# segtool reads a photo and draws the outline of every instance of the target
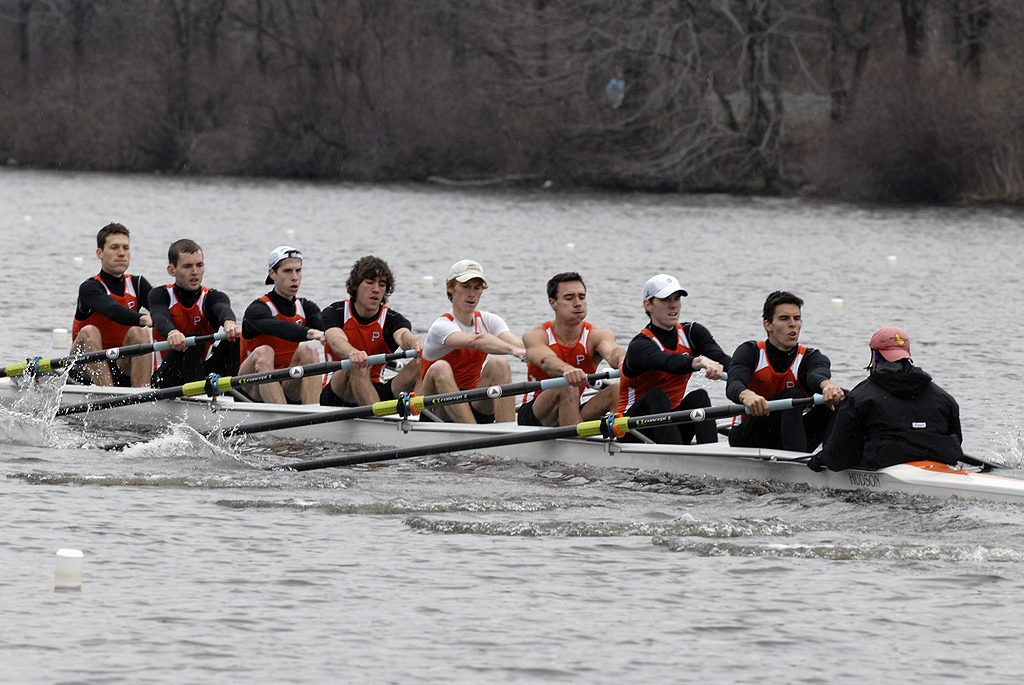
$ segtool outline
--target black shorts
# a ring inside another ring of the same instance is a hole
[[[533,412],[533,404],[535,400],[531,400],[530,402],[522,404],[518,409],[516,416],[518,425],[527,426],[536,426],[538,427],[543,425]]]
[[[354,403],[344,401],[335,394],[329,383],[321,390],[320,401],[320,405],[325,406],[352,407],[359,406]],[[383,383],[374,382],[373,386],[377,393],[381,401],[388,401],[396,399],[391,387],[391,381]]]
[[[533,410],[533,404],[536,400],[536,398],[528,403],[524,403],[518,408],[516,416],[518,425],[540,427],[544,426],[536,416]],[[581,411],[586,402],[580,403]]]
[[[495,418],[494,414],[487,414],[479,411],[470,403],[469,407],[474,418],[477,424],[491,424],[495,422]],[[443,422],[450,423],[455,423],[447,414]]]
[[[93,363],[105,363],[110,368],[114,387],[131,387],[131,379],[129,375],[124,373],[115,360],[105,359]],[[68,376],[69,380],[75,383],[83,385],[93,385],[94,382],[86,364],[76,364],[71,367]]]
[[[221,341],[214,345],[208,358],[204,359],[205,346],[195,346],[187,348],[184,353],[173,350],[168,351],[161,366],[154,371],[150,385],[155,388],[175,387],[191,382],[205,379],[211,374],[222,376],[233,376],[237,374],[240,360],[239,353],[239,342]]]

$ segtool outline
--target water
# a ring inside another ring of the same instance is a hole
[[[711,682],[1016,681],[1024,665],[1016,639],[1024,625],[1017,599],[1024,588],[1024,512],[1019,506],[857,493],[833,493],[762,483],[732,483],[548,464],[537,467],[464,455],[305,473],[267,473],[261,465],[331,454],[331,445],[279,444],[254,436],[235,449],[214,448],[181,427],[146,447],[113,454],[93,447],[124,435],[7,412],[0,423],[0,490],[5,534],[0,581],[0,655],[9,682],[163,683],[168,682]],[[661,270],[676,274],[690,293],[683,316],[705,322],[725,349],[761,335],[759,313],[766,291],[786,287],[805,297],[803,342],[823,349],[833,360],[834,376],[847,388],[862,378],[870,332],[884,324],[902,325],[912,336],[915,359],[960,401],[967,451],[1019,467],[1024,462],[1020,404],[1013,401],[1023,376],[1018,211],[998,209],[883,209],[776,199],[523,192],[470,192],[414,186],[360,186],[0,170],[0,217],[11,256],[0,277],[0,304],[8,314],[0,343],[3,363],[65,353],[50,349],[50,329],[70,326],[77,284],[96,269],[93,235],[113,219],[132,228],[133,270],[162,284],[167,244],[191,236],[205,247],[207,284],[228,291],[238,312],[263,291],[266,254],[277,244],[293,243],[307,254],[302,293],[323,305],[340,298],[350,264],[370,251],[388,259],[399,280],[392,303],[422,331],[446,305],[442,287],[423,288],[424,275],[440,283],[450,263],[470,255],[485,264],[491,285],[482,302],[520,332],[548,317],[543,281],[558,270],[579,269],[588,281],[591,319],[626,340],[644,323],[639,293],[646,277]],[[85,551],[82,590],[53,591],[54,553],[65,546]],[[724,401],[722,386],[705,382],[715,401]]]

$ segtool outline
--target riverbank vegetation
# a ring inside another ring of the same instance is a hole
[[[1024,199],[1024,76],[1024,3],[1015,0],[164,0],[0,0],[0,161],[42,167],[295,177],[368,181],[444,179],[468,183],[502,179],[666,191],[803,192],[853,199],[926,202]]]

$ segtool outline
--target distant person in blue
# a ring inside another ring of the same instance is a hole
[[[837,412],[833,429],[822,450],[808,461],[808,466],[814,471],[855,468],[871,470],[913,461],[936,461],[954,465],[964,456],[961,447],[962,437],[958,404],[951,395],[934,383],[930,375],[914,365],[911,358],[909,337],[902,329],[891,326],[877,330],[870,340],[871,357],[869,377],[848,393]]]
[[[610,79],[605,88],[606,96],[611,107],[617,109],[622,105],[624,98],[626,85],[623,77],[624,73],[622,66],[617,66],[614,70],[612,78]]]

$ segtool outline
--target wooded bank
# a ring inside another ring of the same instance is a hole
[[[0,0],[0,161],[38,167],[293,177],[370,181],[443,178],[458,182],[494,179],[551,179],[555,184],[635,188],[665,191],[816,192],[827,196],[888,201],[1021,200],[1024,196],[1024,111],[1022,107],[1024,3],[1014,0],[161,0]]]

